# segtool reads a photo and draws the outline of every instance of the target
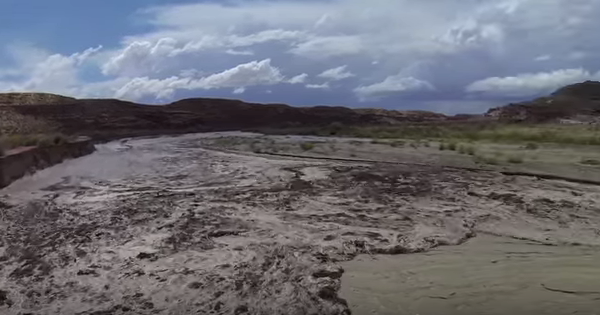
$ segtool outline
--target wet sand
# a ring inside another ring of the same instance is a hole
[[[551,314],[555,315],[578,314],[600,314],[600,307],[600,249],[581,246],[547,246],[525,241],[482,235],[459,246],[441,247],[426,253],[396,256],[369,256],[363,255],[343,264],[345,271],[342,281],[341,296],[347,299],[355,315],[436,315],[440,314],[455,315]]]

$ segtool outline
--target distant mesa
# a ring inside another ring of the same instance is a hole
[[[600,115],[600,82],[587,81],[561,88],[549,96],[490,109],[485,115],[458,115],[452,116],[426,111],[402,111],[372,108],[353,109],[339,106],[294,107],[283,104],[259,104],[230,99],[198,98],[185,99],[161,106],[151,106],[113,99],[80,99],[45,93],[0,93],[0,134],[37,133],[59,132],[72,135],[84,135],[102,139],[111,139],[124,137],[189,132],[200,132],[234,130],[259,131],[267,129],[327,127],[354,126],[392,126],[398,124],[444,122],[448,123],[495,120],[511,122],[542,122],[589,123],[598,122]]]

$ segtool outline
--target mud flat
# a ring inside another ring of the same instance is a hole
[[[596,248],[565,246],[546,246],[530,242],[484,235],[475,238],[460,246],[438,248],[426,253],[401,256],[362,256],[343,264],[345,271],[342,281],[341,296],[347,299],[354,314],[377,314],[381,315],[416,314],[426,315],[445,314],[488,314],[492,315],[515,314],[597,314],[600,297],[600,270],[597,263],[600,259],[600,250]]]
[[[600,246],[600,187],[567,182],[503,175],[493,172],[452,169],[436,165],[384,165],[324,160],[308,160],[209,150],[204,147],[207,138],[223,137],[223,134],[192,134],[183,136],[120,141],[99,145],[93,154],[49,168],[17,181],[0,191],[0,314],[298,314],[361,314],[360,300],[339,293],[346,278],[342,264],[371,254],[382,259],[416,259],[433,249],[461,250],[485,234],[522,239],[538,244],[569,246],[574,244]],[[456,259],[489,260],[490,254],[459,255]],[[548,281],[550,288],[581,290],[568,284]],[[347,267],[350,276],[360,274],[360,268]],[[556,292],[549,292],[559,297],[572,298]],[[452,294],[441,289],[437,294]]]

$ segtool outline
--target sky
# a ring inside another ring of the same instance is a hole
[[[284,103],[299,106],[325,105],[430,110],[449,114],[486,112],[487,108],[546,95],[565,85],[588,80],[600,80],[600,35],[600,0],[219,0],[182,1],[152,0],[0,0],[0,92],[29,91],[54,93],[82,98],[114,98],[150,104],[162,104],[189,97],[225,97],[265,103]]]

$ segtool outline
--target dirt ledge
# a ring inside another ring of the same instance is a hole
[[[26,175],[41,169],[49,167],[60,163],[67,159],[80,157],[94,152],[95,148],[90,138],[80,138],[74,141],[59,145],[46,147],[25,147],[10,151],[6,156],[0,157],[0,188],[6,187],[16,180]]]

